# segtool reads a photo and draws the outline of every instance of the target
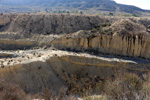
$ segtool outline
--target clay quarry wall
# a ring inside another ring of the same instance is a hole
[[[148,37],[146,36],[137,36],[117,35],[112,36],[110,35],[100,35],[95,37],[89,38],[82,38],[84,37],[78,38],[60,38],[52,42],[53,46],[59,49],[75,51],[87,51],[100,53],[114,55],[127,56],[139,58],[146,58],[150,59],[150,40],[146,38]]]

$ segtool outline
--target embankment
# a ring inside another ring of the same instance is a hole
[[[49,58],[46,62],[42,62],[36,61],[38,62],[32,62],[28,64],[19,65],[15,65],[10,67],[1,68],[0,73],[0,78],[10,81],[14,82],[20,85],[26,92],[31,93],[37,93],[41,91],[45,88],[48,88],[55,91],[56,93],[62,87],[66,87],[66,90],[70,91],[77,92],[78,88],[83,88],[82,85],[84,85],[85,81],[89,80],[87,81],[94,83],[94,82],[103,81],[107,78],[114,78],[116,74],[116,73],[121,71],[123,73],[127,71],[131,71],[134,72],[134,71],[140,75],[143,73],[148,71],[148,64],[136,64],[132,63],[116,62],[111,62],[94,58],[71,56],[65,56],[61,57],[55,57]],[[142,68],[138,67],[140,66],[144,66]],[[74,89],[75,87],[75,90],[71,90]],[[83,82],[82,84],[80,83]]]

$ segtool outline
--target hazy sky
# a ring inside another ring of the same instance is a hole
[[[113,0],[116,1],[118,3],[132,5],[134,5],[143,9],[149,9],[150,11],[150,0]]]

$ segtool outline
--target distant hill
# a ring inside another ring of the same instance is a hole
[[[60,8],[68,9],[72,8],[80,10],[85,10],[92,9],[92,8],[96,10],[97,11],[102,11],[117,12],[134,13],[146,12],[150,12],[150,11],[146,10],[144,10],[140,8],[134,6],[118,4],[115,1],[111,0],[0,0],[0,12],[9,12],[14,11],[19,12],[23,11],[32,12],[35,7],[38,10],[42,8],[46,9],[49,8],[47,9],[53,8],[57,8],[55,9],[62,7]]]

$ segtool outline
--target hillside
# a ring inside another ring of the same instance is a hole
[[[0,88],[0,100],[32,100],[36,99],[41,100],[90,100],[88,99],[77,99],[79,98],[83,98],[90,95],[106,96],[107,99],[102,100],[135,100],[138,96],[139,98],[141,94],[137,95],[138,91],[135,91],[129,88],[133,84],[141,84],[139,85],[134,85],[135,89],[138,88],[140,93],[145,93],[143,95],[147,95],[145,88],[145,82],[150,82],[150,81],[146,79],[150,79],[147,75],[150,70],[150,18],[140,17],[101,16],[78,14],[45,14],[41,13],[35,14],[31,13],[27,14],[5,14],[1,13],[0,16]],[[123,96],[119,97],[114,95],[112,97],[107,90],[110,90],[111,93],[123,93]],[[136,100],[143,100],[148,97],[142,97]],[[70,95],[75,97],[76,99],[68,98]],[[122,99],[127,94],[128,99]],[[110,99],[114,97],[120,99]],[[137,94],[133,98],[133,96],[136,92]],[[110,81],[110,85],[106,82]],[[119,91],[115,89],[119,87]],[[121,87],[118,82],[122,84]],[[123,91],[122,88],[126,87]],[[95,100],[101,100],[100,98]],[[124,75],[129,75],[125,77]]]
[[[38,42],[39,43],[43,43],[47,46],[53,45],[55,48],[59,49],[75,51],[88,51],[91,53],[99,53],[116,55],[125,56],[129,56],[139,58],[143,58],[150,59],[150,50],[148,44],[149,44],[150,30],[150,19],[148,18],[131,18],[109,17],[89,16],[83,15],[49,14],[16,14],[18,15],[12,14],[5,14],[0,16],[1,19],[5,19],[4,23],[2,20],[0,30],[2,33],[0,34],[0,38],[2,39],[6,38],[12,40],[6,41],[2,40],[1,43],[0,47],[5,50],[8,49],[28,49],[33,48],[39,46]],[[28,38],[28,41],[25,45],[24,43],[26,40],[27,42],[26,38]],[[15,41],[17,40],[21,41],[22,42]],[[12,41],[15,40],[14,42]]]
[[[10,22],[5,21],[7,26],[6,26],[1,29],[0,29],[1,31],[14,32],[24,33],[31,34],[55,34],[70,33],[75,32],[81,30],[88,30],[98,26],[99,24],[103,23],[107,23],[108,20],[106,18],[102,18],[97,16],[89,16],[71,15],[67,15],[51,14],[53,15],[47,14],[46,15],[40,14],[20,14]],[[8,20],[6,16],[5,19],[7,19]]]
[[[118,4],[114,1],[110,0],[14,0],[1,0],[0,3],[0,8],[1,8],[0,12],[38,12],[39,10],[43,10],[43,9],[47,11],[48,12],[52,10],[58,10],[65,9],[70,10],[68,9],[77,10],[81,10],[86,11],[90,9],[95,9],[93,10],[97,12],[101,11],[112,12],[117,12],[132,13],[141,14],[143,12],[150,12],[145,10],[144,10],[137,7],[133,6]]]

